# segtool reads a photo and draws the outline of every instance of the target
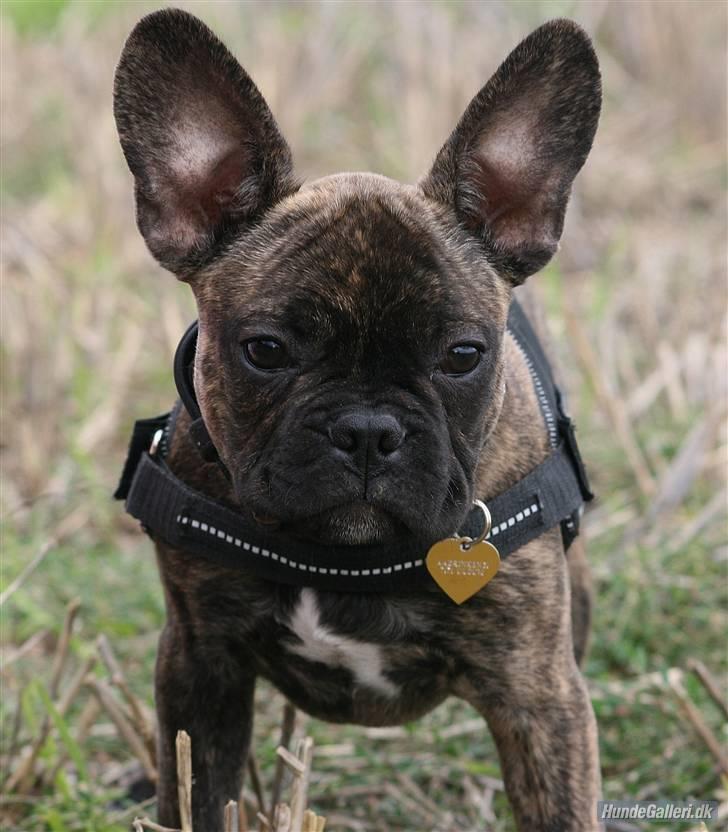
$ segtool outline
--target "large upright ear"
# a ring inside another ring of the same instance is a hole
[[[454,207],[461,222],[482,239],[496,267],[517,283],[544,266],[556,251],[562,228],[571,185],[589,152],[598,122],[601,102],[601,87],[598,62],[588,37],[578,25],[568,20],[554,20],[541,26],[517,46],[468,106],[458,125],[437,156],[432,169],[419,185],[427,196]]]
[[[240,224],[255,218],[279,199],[295,190],[290,150],[258,88],[218,38],[198,18],[177,9],[165,9],[143,18],[133,30],[123,49],[114,83],[114,113],[122,148],[136,183],[137,224],[151,251],[162,265],[184,279],[189,277]]]

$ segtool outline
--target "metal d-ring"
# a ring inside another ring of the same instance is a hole
[[[478,500],[474,500],[473,505],[482,511],[484,518],[484,523],[483,528],[479,536],[475,538],[464,536],[460,541],[460,548],[465,551],[482,542],[487,537],[490,532],[492,523],[490,511],[483,501]]]
[[[162,429],[158,429],[154,434],[150,447],[148,452],[151,457],[155,456],[158,450],[164,435],[164,431]]]

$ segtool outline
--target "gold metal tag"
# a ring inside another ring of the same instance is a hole
[[[426,565],[431,575],[445,593],[457,604],[461,604],[485,586],[497,573],[500,563],[500,557],[496,547],[487,541],[471,542],[469,538],[456,537],[440,540],[431,547],[426,558]]]

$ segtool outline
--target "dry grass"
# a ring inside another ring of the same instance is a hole
[[[668,670],[702,660],[725,683],[727,373],[726,336],[726,6],[719,2],[486,2],[272,4],[257,0],[243,4],[183,4],[221,31],[269,99],[306,178],[342,169],[371,169],[411,181],[423,172],[467,102],[510,46],[541,21],[561,13],[579,20],[595,37],[604,75],[606,103],[595,149],[577,184],[559,257],[533,284],[540,289],[565,359],[580,436],[601,501],[586,519],[600,602],[589,672],[601,727],[606,792],[611,796],[717,796],[721,788],[715,760],[668,681]],[[88,636],[101,629],[114,637],[136,695],[149,702],[154,637],[163,613],[148,544],[109,500],[132,419],[167,409],[174,397],[170,363],[175,344],[194,311],[186,289],[154,265],[134,228],[130,180],[117,143],[110,106],[114,64],[125,34],[150,3],[71,3],[59,5],[5,3],[0,43],[2,78],[2,374],[3,648],[10,659],[4,671],[4,729],[21,712],[21,739],[29,742],[40,700],[26,687],[56,648],[65,604],[77,594],[85,601],[78,624]],[[510,829],[492,748],[469,710],[450,702],[418,727],[388,734],[307,724],[319,748],[310,794],[333,829]],[[120,829],[130,815],[101,824],[108,788],[86,788],[53,725],[39,759],[66,784],[35,792],[16,822],[18,829]],[[111,765],[123,766],[130,754],[98,714],[81,746],[88,778],[100,783]],[[257,734],[264,780],[273,777],[279,699],[261,703]],[[721,745],[722,713],[690,673],[686,692]],[[75,630],[69,648],[79,662],[89,653]],[[11,585],[34,557],[34,570]]]

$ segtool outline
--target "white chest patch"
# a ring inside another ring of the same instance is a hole
[[[353,675],[358,683],[371,688],[389,697],[396,695],[398,688],[382,673],[382,656],[378,646],[335,634],[320,624],[320,613],[317,603],[315,591],[309,588],[303,588],[298,603],[291,616],[288,626],[302,642],[285,644],[288,650],[310,660],[347,668]]]

